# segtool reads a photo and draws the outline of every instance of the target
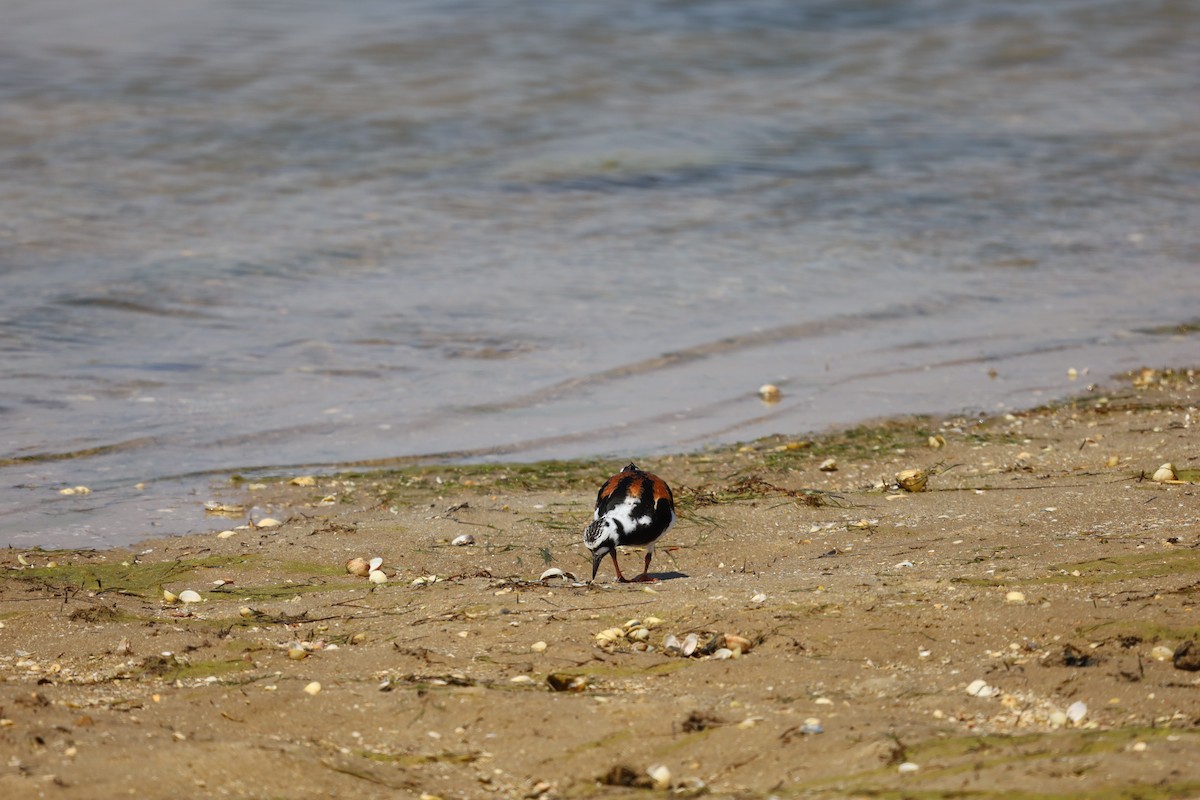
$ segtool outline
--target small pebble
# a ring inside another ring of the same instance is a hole
[[[781,391],[778,386],[768,383],[761,386],[758,391],[758,394],[763,401],[769,403],[775,403],[779,401],[781,397]]]

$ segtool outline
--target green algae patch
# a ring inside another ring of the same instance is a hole
[[[162,655],[149,657],[142,663],[141,672],[142,677],[158,678],[169,683],[177,680],[202,679],[212,677],[219,677],[251,668],[251,664],[241,659],[233,660],[192,660],[172,655]]]
[[[34,567],[0,573],[0,584],[17,584],[37,585],[55,593],[69,590],[85,590],[100,594],[111,592],[142,597],[158,596],[165,584],[185,581],[201,569],[222,568],[245,563],[248,557],[209,556],[202,558],[190,558],[171,561],[139,563],[103,563],[59,564],[55,566]]]
[[[1200,550],[1179,548],[1103,558],[1087,561],[1056,565],[1049,568],[1056,573],[1028,583],[1063,583],[1084,584],[1105,583],[1122,580],[1193,575],[1200,573]]]

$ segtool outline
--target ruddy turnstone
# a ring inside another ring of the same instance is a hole
[[[652,582],[658,580],[647,575],[655,543],[676,521],[671,489],[661,478],[640,469],[632,462],[619,473],[609,478],[599,489],[593,519],[584,532],[585,543],[593,555],[593,582],[603,557],[611,554],[618,581],[631,582],[622,575],[617,559],[617,546],[641,546],[646,547],[644,573],[631,581]]]

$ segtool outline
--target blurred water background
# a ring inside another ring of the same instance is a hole
[[[1048,401],[1130,367],[1196,363],[1200,287],[1200,3],[1186,0],[610,0],[594,4],[521,0],[104,0],[8,0],[0,16],[0,545],[90,547],[229,525],[202,515],[214,481],[255,467],[297,472],[372,459],[435,456],[454,461],[602,456],[621,462],[780,432],[798,434],[896,412],[994,411]],[[767,407],[754,394],[768,380],[783,388],[783,401]],[[76,484],[93,490],[84,497],[58,494]]]

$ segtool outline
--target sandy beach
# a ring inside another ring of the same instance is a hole
[[[0,795],[6,798],[633,797],[900,797],[1179,798],[1200,796],[1200,389],[1193,371],[1168,369],[1126,376],[1061,405],[990,418],[900,418],[817,435],[778,436],[720,450],[637,461],[672,483],[680,520],[657,547],[653,585],[617,585],[607,561],[594,584],[581,535],[599,484],[625,461],[417,468],[331,477],[287,476],[263,484],[234,479],[207,499],[230,517],[228,532],[159,539],[112,551],[5,550],[0,555]],[[381,557],[384,583],[346,572],[349,559]],[[634,573],[642,554],[629,550],[621,563]],[[272,519],[246,519],[249,507],[268,508]]]

